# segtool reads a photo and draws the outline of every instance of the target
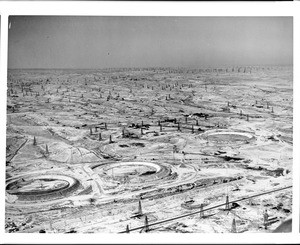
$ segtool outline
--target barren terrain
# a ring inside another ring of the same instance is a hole
[[[6,156],[6,232],[46,232],[59,233],[74,232],[87,233],[110,232],[137,232],[214,232],[218,233],[237,232],[271,232],[292,212],[292,188],[280,189],[292,186],[293,116],[293,72],[291,67],[233,67],[220,69],[196,69],[192,70],[165,68],[84,70],[10,70],[8,74]],[[168,219],[195,212],[203,208],[204,212],[172,220]],[[225,206],[226,196],[230,202],[239,199],[246,199]],[[250,196],[273,190],[274,192],[250,198]],[[268,212],[268,222],[264,228],[264,213]],[[156,225],[152,223],[168,220]]]

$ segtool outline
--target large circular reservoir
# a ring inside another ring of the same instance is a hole
[[[115,162],[113,163],[100,164],[92,166],[92,169],[103,179],[107,181],[118,181],[124,183],[129,183],[133,184],[144,183],[149,181],[160,180],[169,176],[171,176],[171,171],[170,167],[162,164],[147,162]]]
[[[40,201],[66,197],[78,188],[80,184],[78,180],[69,176],[62,175],[58,175],[27,175],[22,177],[14,178],[9,181],[6,186],[6,191],[9,195],[13,195],[17,196],[19,201],[35,201],[39,200]]]
[[[207,141],[216,142],[221,142],[236,143],[240,143],[249,142],[255,139],[255,138],[252,134],[248,132],[242,131],[218,130],[212,130],[205,132],[202,136],[202,138],[206,139]]]

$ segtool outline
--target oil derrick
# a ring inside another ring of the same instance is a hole
[[[177,146],[175,145],[173,145],[173,154],[176,153],[177,153],[178,149],[177,151]]]
[[[101,133],[99,133],[99,141],[103,140],[102,139]]]
[[[138,206],[138,210],[137,214],[139,215],[143,215],[142,208],[141,200],[139,200]]]
[[[34,135],[33,144],[33,145],[37,145],[37,141],[35,136]]]
[[[267,229],[267,228],[269,224],[269,216],[267,212],[267,211],[266,209],[263,215],[263,224],[265,229]]]
[[[236,227],[236,223],[235,218],[233,218],[232,225],[231,233],[232,232],[233,233],[237,233]]]
[[[149,230],[149,225],[148,218],[149,217],[145,216],[145,232],[148,232]]]
[[[109,140],[109,144],[113,143],[112,138],[112,136],[110,134]]]
[[[226,196],[226,201],[225,206],[225,210],[230,210],[229,203],[229,198],[227,194]]]
[[[200,218],[204,218],[204,213],[203,208],[204,206],[202,202],[200,205]]]
[[[126,227],[126,233],[130,233],[129,226],[128,224]]]

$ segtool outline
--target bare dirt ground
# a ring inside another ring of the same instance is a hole
[[[239,68],[192,70],[180,69],[116,69],[94,70],[9,70],[7,104],[6,186],[6,232],[50,232],[55,233],[78,232],[85,233],[118,232],[145,225],[145,216],[149,224],[181,215],[198,211],[202,203],[205,209],[225,202],[227,195],[230,201],[292,185],[293,84],[291,67],[245,67]],[[218,233],[237,232],[271,232],[292,212],[292,188],[230,204],[230,209],[220,207],[204,212],[204,218],[198,214],[137,230],[132,232],[214,232]],[[263,218],[266,210],[269,222],[265,230]],[[137,216],[139,199],[143,210]]]

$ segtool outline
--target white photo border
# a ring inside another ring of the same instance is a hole
[[[6,127],[6,105],[7,69],[8,15],[48,15],[81,16],[257,16],[293,16],[294,30],[294,61],[293,68],[294,76],[293,91],[294,95],[293,138],[293,215],[293,229],[292,233],[275,234],[277,233],[205,234],[201,233],[195,234],[180,234],[176,233],[156,234],[68,234],[27,234],[5,233],[4,225],[5,207],[5,192],[1,190],[0,199],[0,235],[2,243],[36,244],[47,243],[59,244],[68,243],[95,243],[100,244],[119,243],[123,244],[162,243],[190,244],[229,243],[299,243],[300,239],[299,228],[299,214],[300,158],[300,146],[299,142],[300,138],[300,120],[299,116],[300,112],[300,91],[299,87],[300,77],[300,63],[299,59],[300,51],[300,38],[299,34],[300,30],[300,2],[135,2],[115,1],[111,2],[107,1],[99,2],[61,2],[57,1],[53,2],[17,2],[19,1],[6,2],[0,1],[1,28],[0,93],[0,109],[1,113],[0,124],[1,145],[0,150],[1,161],[0,168],[0,177],[1,181],[0,188],[4,190],[5,182],[5,163]]]

